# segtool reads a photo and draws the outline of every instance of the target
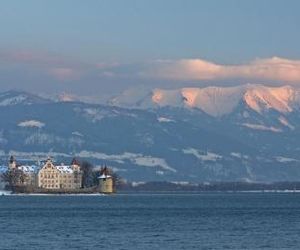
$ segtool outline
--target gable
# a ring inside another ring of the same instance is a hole
[[[49,161],[47,161],[44,166],[43,166],[39,172],[39,173],[44,172],[49,172],[47,171],[51,172],[54,172],[59,173],[59,170],[55,167],[53,163]]]

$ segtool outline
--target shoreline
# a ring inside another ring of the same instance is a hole
[[[214,194],[243,194],[272,194],[276,193],[281,194],[289,194],[293,193],[296,194],[300,194],[300,190],[250,190],[244,191],[246,190],[236,190],[228,191],[230,190],[216,191],[134,191],[126,192],[110,193],[83,193],[85,192],[72,193],[38,192],[32,193],[16,192],[0,190],[0,197],[3,196],[96,196],[127,195],[191,195]]]

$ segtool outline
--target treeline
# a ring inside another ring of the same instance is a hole
[[[5,172],[0,174],[0,181],[7,183],[7,186],[5,187],[11,187],[15,186],[22,185],[25,183],[26,179],[27,178],[25,173],[21,170],[17,169],[9,169]]]
[[[82,173],[82,187],[85,188],[89,188],[95,186],[97,186],[99,181],[98,177],[102,174],[102,172],[106,166],[101,168],[100,170],[95,168],[90,162],[86,161],[82,161],[80,164],[81,169]],[[113,169],[107,168],[105,173],[113,177],[113,183],[115,186],[119,185],[122,181],[121,177],[116,173],[111,170]]]

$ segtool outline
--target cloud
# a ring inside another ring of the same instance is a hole
[[[12,68],[19,72],[23,70],[32,74],[32,73],[44,75],[44,77],[50,76],[55,79],[59,81],[63,81],[78,80],[84,74],[82,73],[89,70],[93,67],[96,68],[96,65],[94,66],[90,64],[81,62],[80,60],[73,59],[61,56],[59,56],[47,53],[43,53],[35,51],[21,51],[17,50],[15,51],[0,51],[0,63],[4,63],[6,66],[6,68]]]
[[[61,81],[75,80],[80,78],[80,72],[76,70],[71,68],[61,67],[56,67],[58,68],[53,68],[48,71],[50,75]]]
[[[30,64],[42,66],[50,65],[65,64],[65,59],[59,56],[53,55],[47,54],[49,53],[44,53],[35,51],[17,50],[13,50],[9,51],[0,51],[0,60],[3,62],[9,63],[24,64]]]
[[[300,60],[293,60],[276,57],[261,59],[257,59],[246,64],[234,65],[227,65],[219,64],[205,60],[199,59],[160,60],[147,62],[129,63],[108,62],[92,63],[83,62],[80,60],[44,53],[32,51],[0,51],[0,62],[17,64],[23,67],[30,67],[31,71],[39,71],[51,76],[60,81],[78,80],[84,76],[90,76],[102,78],[108,78],[117,77],[121,78],[142,79],[171,80],[190,81],[213,80],[238,79],[255,80],[267,80],[281,82],[300,82]]]
[[[116,94],[129,88],[135,88],[143,85],[146,89],[161,88],[200,87],[212,85],[223,86],[244,84],[248,82],[260,83],[261,82],[268,85],[300,84],[300,60],[294,60],[277,57],[253,60],[248,63],[235,65],[225,64],[221,64],[201,59],[189,59],[142,61],[138,62],[124,62],[104,61],[100,58],[96,61],[85,61],[79,58],[59,55],[41,51],[9,50],[0,50],[0,91],[6,90],[14,88],[37,92],[65,92],[88,96],[93,95],[98,98],[104,99],[113,94]]]
[[[240,65],[222,65],[199,59],[186,59],[171,61],[157,61],[144,70],[140,72],[140,76],[168,79],[173,80],[207,80],[230,79],[240,78],[243,79],[255,79],[279,81],[294,82],[300,82],[300,60],[292,60],[276,57],[254,60],[248,64]]]

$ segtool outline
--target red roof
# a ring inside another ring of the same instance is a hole
[[[76,158],[73,158],[71,164],[72,165],[80,165]]]

